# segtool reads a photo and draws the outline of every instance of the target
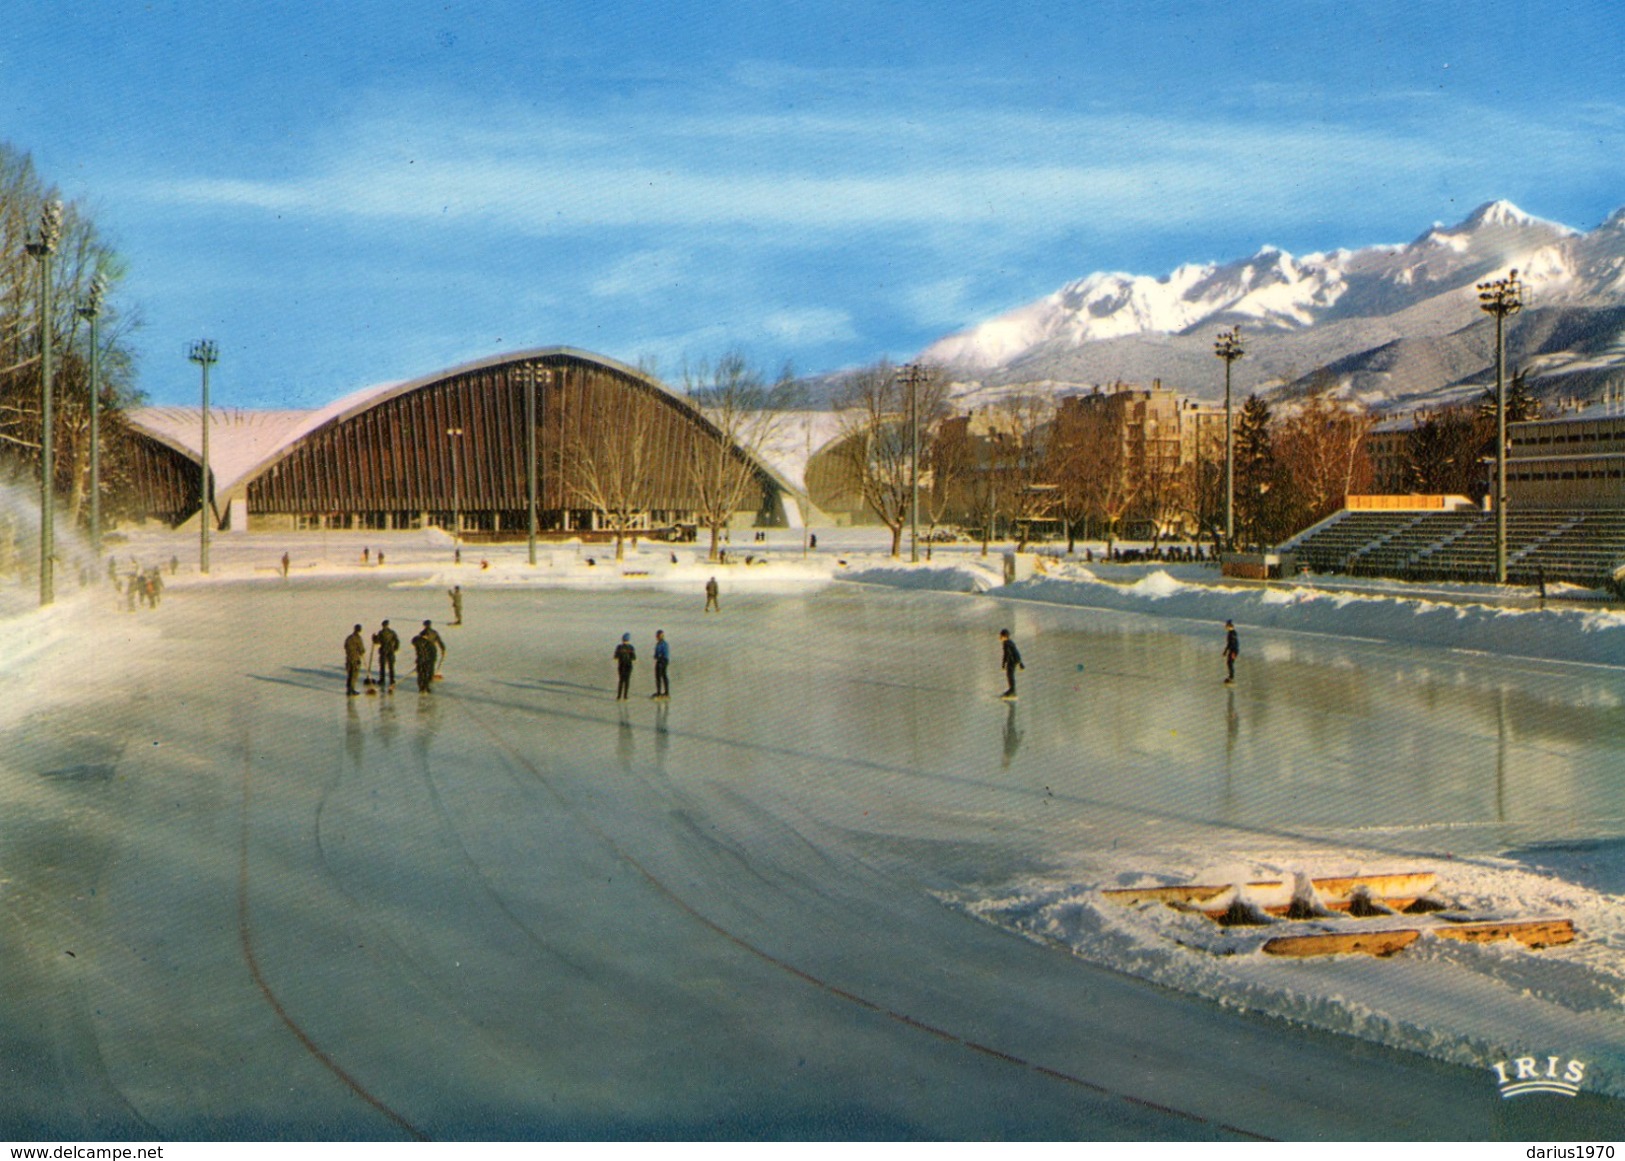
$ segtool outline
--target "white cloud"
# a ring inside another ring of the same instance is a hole
[[[948,109],[940,113],[682,114],[541,116],[533,110],[416,109],[410,103],[332,126],[307,173],[259,179],[186,176],[148,184],[144,192],[167,203],[305,214],[318,219],[479,223],[535,236],[637,226],[768,231],[783,237],[831,231],[976,227],[1024,237],[1053,233],[1061,222],[1129,228],[1174,220],[1186,225],[1278,216],[1308,198],[1346,198],[1375,169],[1398,189],[1472,163],[1473,150],[1450,121],[1428,137],[1367,126],[1178,120],[1135,114],[1037,114]],[[1496,149],[1516,148],[1520,128],[1501,122]],[[1541,149],[1553,148],[1553,136],[1542,126]]]
[[[781,344],[793,347],[813,343],[851,340],[857,336],[851,318],[846,311],[828,308],[813,307],[776,311],[766,316],[760,323],[761,330],[769,337]]]
[[[613,263],[589,282],[588,290],[594,297],[607,298],[625,297],[641,298],[670,293],[674,285],[686,277],[690,262],[688,254],[675,248],[661,248],[640,251],[626,256]]]

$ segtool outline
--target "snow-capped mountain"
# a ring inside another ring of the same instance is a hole
[[[1534,379],[1582,364],[1597,385],[1613,376],[1625,383],[1625,332],[1619,312],[1590,313],[1625,304],[1625,209],[1588,234],[1528,215],[1506,201],[1487,202],[1456,226],[1434,225],[1411,243],[1297,256],[1268,246],[1246,259],[1223,264],[1183,265],[1164,278],[1101,272],[1068,284],[1047,297],[932,344],[919,358],[946,366],[969,387],[1034,382],[1065,384],[1161,379],[1189,395],[1212,395],[1217,376],[1210,345],[1218,329],[1240,324],[1249,354],[1234,369],[1246,389],[1338,375],[1346,391],[1393,403],[1475,377],[1494,356],[1477,330],[1490,325],[1478,308],[1475,284],[1516,268],[1527,285],[1525,313],[1514,319],[1515,331],[1542,315],[1546,342],[1558,330],[1583,334],[1584,359],[1564,359],[1562,350],[1542,350],[1543,366],[1528,365]],[[1392,348],[1418,343],[1437,346],[1426,357]],[[1558,320],[1576,311],[1596,325]]]

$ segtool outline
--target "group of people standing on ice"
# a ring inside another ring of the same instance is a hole
[[[372,636],[372,650],[368,650],[360,623],[344,641],[347,696],[359,696],[355,681],[366,665],[366,684],[373,685],[371,655],[377,656],[378,673],[377,686],[392,693],[395,685],[395,660],[401,641],[386,619]],[[424,621],[422,630],[412,638],[416,662],[416,675],[420,693],[430,694],[440,662],[448,648],[430,620]],[[610,656],[617,673],[615,701],[628,700],[637,654],[630,633],[624,633]],[[1026,667],[1008,628],[999,630],[1000,666],[1007,682],[1001,699],[1013,702],[1017,697],[1017,672]],[[672,650],[663,630],[656,630],[653,651],[655,691],[650,698],[663,701],[670,698],[669,670]],[[1234,683],[1236,661],[1240,653],[1239,636],[1232,620],[1227,620],[1223,656],[1226,666],[1225,685]],[[705,612],[720,611],[718,585],[714,576],[705,583]],[[456,625],[463,624],[463,596],[459,584],[449,591]]]
[[[395,661],[401,645],[399,636],[385,618],[378,631],[372,634],[370,651],[363,635],[363,626],[357,623],[344,643],[347,696],[358,696],[357,679],[366,668],[366,685],[374,686],[386,693],[393,693],[396,683]],[[420,632],[411,639],[415,655],[415,670],[420,694],[431,694],[440,664],[448,650],[445,641],[432,625],[432,621],[425,619]],[[377,658],[377,680],[372,677],[371,656]]]

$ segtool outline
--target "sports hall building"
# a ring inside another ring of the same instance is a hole
[[[213,494],[211,522],[223,531],[341,528],[390,530],[441,527],[472,538],[524,535],[528,530],[527,410],[534,404],[538,530],[563,534],[597,530],[603,519],[580,485],[583,464],[624,474],[635,455],[639,501],[633,527],[665,530],[695,525],[701,504],[694,465],[723,457],[749,476],[744,503],[731,522],[736,527],[800,525],[802,499],[782,475],[730,442],[692,401],[630,366],[584,351],[554,346],[494,357],[409,380],[366,388],[315,411],[259,411],[211,408],[207,451]],[[201,407],[134,408],[127,417],[134,443],[133,483],[141,513],[175,526],[198,516],[204,451]]]

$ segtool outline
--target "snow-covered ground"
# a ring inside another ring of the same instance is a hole
[[[165,567],[162,607],[128,614],[108,587],[65,580],[55,608],[29,612],[30,584],[6,586],[13,662],[0,681],[0,788],[9,806],[0,831],[0,1055],[20,1081],[0,1119],[9,1137],[50,1129],[102,1136],[954,1136],[1601,1137],[1625,1128],[1625,617],[1601,603],[1539,605],[1519,590],[1231,584],[1201,566],[1053,563],[1012,587],[974,546],[939,547],[930,566],[889,562],[874,531],[821,529],[810,553],[798,533],[734,534],[727,566],[691,546],[544,545],[533,569],[522,545],[454,548],[441,533],[218,536],[203,578],[194,539],[152,532],[116,544],[120,564]],[[1393,958],[1274,959],[1259,947],[1277,929],[1223,928],[1186,911],[1109,903],[1101,887],[1432,870],[1439,899],[1470,915],[1569,915],[1581,938],[1548,950],[1424,939]],[[396,694],[344,699],[338,642],[357,620],[370,632],[386,616],[404,636],[432,617],[452,646],[436,695]],[[1553,1053],[1587,1062],[1583,1096],[1499,1099],[1491,1064]],[[998,702],[996,630],[1011,628],[1027,659],[1020,703]],[[630,704],[611,701],[610,645],[628,631],[644,655]],[[647,651],[656,626],[674,641],[673,700],[648,701]],[[1243,635],[1237,685],[1220,685],[1224,618]],[[468,623],[450,627],[450,585],[463,586]],[[722,585],[722,613],[701,611],[707,577]]]

